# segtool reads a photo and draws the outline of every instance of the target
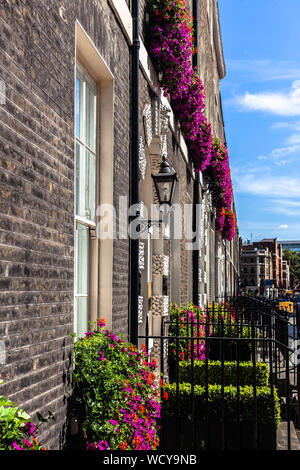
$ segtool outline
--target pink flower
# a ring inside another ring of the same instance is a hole
[[[105,450],[109,449],[109,445],[108,445],[107,441],[99,441],[97,445],[97,448],[100,450]]]
[[[96,447],[94,443],[87,443],[87,449],[85,450],[96,450]]]
[[[16,450],[25,450],[19,446],[16,442],[13,442],[12,447]]]

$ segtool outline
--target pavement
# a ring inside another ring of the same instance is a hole
[[[277,430],[277,450],[288,450],[288,433],[287,422],[281,422]],[[291,450],[300,450],[300,443],[297,436],[297,433],[294,426],[293,422],[290,422],[291,447],[290,451]],[[300,438],[300,430],[298,430],[298,435]]]

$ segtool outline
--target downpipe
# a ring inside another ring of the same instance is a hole
[[[131,151],[130,174],[130,201],[131,205],[140,204],[139,169],[139,52],[140,48],[139,31],[139,0],[132,0],[132,7],[133,31],[133,41],[131,63],[131,78],[132,82],[131,93]],[[137,346],[138,343],[138,307],[139,285],[139,239],[134,240],[130,236],[130,270],[129,315],[129,331],[130,341]],[[136,218],[139,214],[130,217],[130,222]]]

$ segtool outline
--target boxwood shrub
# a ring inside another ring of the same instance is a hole
[[[179,410],[177,407],[177,397],[176,384],[166,384],[165,391],[168,395],[168,399],[163,403],[163,416],[166,417],[193,417],[200,420],[206,419],[207,413],[210,420],[220,421],[222,414],[222,409],[224,406],[224,419],[231,422],[238,422],[238,403],[237,386],[224,386],[224,403],[222,397],[222,389],[221,385],[208,385],[208,403],[206,395],[206,387],[199,385],[194,385],[194,406],[192,410],[192,403],[191,384],[187,383],[179,384]],[[273,401],[270,387],[265,386],[256,388],[257,416],[257,422],[263,424],[272,424],[274,415],[275,422],[278,426],[280,419],[280,404],[278,394],[276,388],[273,388]],[[255,405],[254,390],[252,386],[244,386],[239,388],[240,420],[244,422],[251,423],[255,421]]]
[[[253,363],[250,361],[239,363],[239,383],[241,386],[246,385],[254,385],[254,372]],[[207,373],[208,383],[211,384],[222,384],[222,365],[221,361],[208,361]],[[224,385],[237,385],[237,361],[224,361]],[[263,362],[256,362],[256,386],[267,386],[269,382],[269,372],[268,365]],[[194,374],[194,384],[201,385],[205,385],[206,381],[206,362],[204,361],[195,360],[193,364]],[[185,382],[189,383],[191,380],[191,361],[183,361],[179,363],[179,382]]]

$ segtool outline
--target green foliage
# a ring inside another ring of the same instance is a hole
[[[239,363],[239,382],[240,386],[249,385],[254,385],[254,372],[253,363],[249,361]],[[222,365],[221,361],[208,361],[207,374],[207,379],[209,384],[222,384]],[[237,376],[238,370],[236,361],[224,361],[224,385],[237,385]],[[261,362],[256,362],[256,386],[267,386],[269,382],[269,373],[268,364]],[[194,374],[194,384],[201,385],[205,385],[206,381],[206,365],[205,361],[195,360],[193,364]],[[183,361],[179,363],[179,381],[189,383],[191,380],[191,361]]]
[[[29,415],[5,397],[0,396],[0,450],[44,450],[44,448],[40,445],[36,439],[36,437],[40,424],[36,426],[33,424]],[[46,422],[50,419],[55,419],[51,412],[47,412],[49,413],[47,418],[43,418],[42,415],[38,414],[38,418],[40,422]]]
[[[295,252],[291,250],[287,249],[283,251],[283,258],[286,260],[290,261],[290,263],[291,285],[295,286],[299,281],[300,283],[300,252]]]
[[[165,389],[168,394],[168,400],[164,402],[163,412],[165,416],[171,416],[190,417],[194,411],[194,418],[205,419],[208,413],[209,420],[220,421],[223,407],[224,407],[224,418],[229,421],[233,422],[237,422],[238,418],[238,402],[240,407],[240,420],[246,422],[254,422],[255,418],[255,403],[254,390],[252,386],[247,386],[239,387],[239,402],[238,400],[238,388],[232,385],[224,387],[224,397],[222,397],[222,389],[221,385],[209,385],[207,395],[205,386],[197,385],[194,386],[194,402],[193,404],[192,395],[191,384],[183,383],[178,385],[179,401],[179,415],[177,405],[177,385],[175,383],[166,385]],[[273,389],[273,399],[271,389],[271,387],[256,387],[257,421],[264,424],[273,422],[273,418],[277,425],[280,421],[280,406],[278,394],[276,388]]]
[[[74,373],[75,383],[73,413],[88,441],[88,449],[144,449],[155,449],[158,443],[155,418],[159,416],[160,408],[157,387],[154,382],[156,362],[148,360],[148,354],[144,351],[140,351],[133,345],[106,330],[86,333],[86,337],[75,342],[74,350],[75,356],[75,366]],[[144,431],[138,432],[143,427]]]
[[[169,337],[176,336],[182,337],[182,339],[171,341],[169,343],[169,356],[176,358],[176,352],[178,347],[179,360],[189,359],[191,352],[191,341],[184,339],[190,336],[197,338],[205,337],[206,333],[205,326],[205,316],[201,308],[190,303],[186,306],[179,306],[175,304],[171,304],[170,317],[171,322],[169,330]],[[200,359],[204,357],[205,346],[204,341],[198,340],[194,342],[194,356]]]
[[[215,351],[220,350],[221,342],[217,340],[213,341],[200,340],[204,337],[248,338],[259,338],[260,334],[258,330],[248,325],[242,325],[237,322],[234,308],[227,303],[209,305],[207,310],[205,311],[191,303],[186,306],[179,306],[175,304],[171,304],[170,317],[171,322],[169,332],[169,337],[180,337],[176,340],[170,339],[169,346],[169,357],[176,360],[177,354],[180,361],[191,359],[192,349],[194,350],[194,358],[202,360],[207,353],[211,359],[216,359],[219,357],[218,352],[212,353],[212,347]],[[253,347],[256,348],[258,342],[244,341],[240,343],[240,351],[249,356]],[[236,347],[236,341],[226,341],[225,349]],[[193,336],[195,340],[186,339]],[[217,354],[217,357],[211,356],[211,354]]]

